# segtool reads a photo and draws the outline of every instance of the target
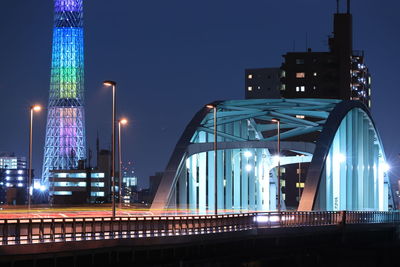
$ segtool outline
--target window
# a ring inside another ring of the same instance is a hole
[[[104,182],[92,182],[91,185],[93,187],[104,187]]]
[[[296,59],[296,64],[304,64],[304,59]]]
[[[296,186],[296,188],[304,188],[304,183],[303,182],[299,183],[297,181]]]
[[[303,119],[306,117],[303,115],[296,115],[296,118]]]
[[[262,86],[257,86],[257,90],[258,88],[260,91],[261,87]]]
[[[284,91],[286,89],[286,85],[285,84],[281,84],[280,90]]]
[[[56,191],[52,194],[57,195],[72,195],[72,192],[70,191]]]
[[[317,76],[317,72],[314,72],[313,75],[315,78]]]
[[[247,90],[248,88],[248,91],[252,91],[253,90],[252,86],[248,86]]]
[[[296,78],[305,78],[305,72],[297,72],[296,74]]]
[[[91,192],[91,196],[94,197],[104,197],[104,192]]]
[[[296,86],[296,92],[305,92],[305,86]]]
[[[253,75],[252,74],[248,74],[248,79],[252,79],[253,77]]]

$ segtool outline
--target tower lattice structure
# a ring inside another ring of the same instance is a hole
[[[72,169],[77,167],[78,160],[84,159],[86,154],[84,100],[84,41],[83,18],[83,0],[54,0],[54,21],[52,55],[51,74],[47,119],[46,134],[42,175],[43,182],[48,182],[49,174],[49,170],[56,169]]]

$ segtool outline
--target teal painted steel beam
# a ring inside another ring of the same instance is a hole
[[[218,136],[222,137],[227,138],[234,141],[246,141],[248,140],[237,136],[234,136],[230,134],[224,133],[217,131],[217,136]],[[197,130],[200,131],[205,131],[205,132],[213,134],[214,132],[214,130],[209,128],[203,127],[198,127]]]

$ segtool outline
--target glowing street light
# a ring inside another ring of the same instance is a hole
[[[215,202],[215,215],[219,214],[218,213],[218,209],[217,192],[218,187],[217,189],[217,105],[211,104],[209,104],[205,106],[209,109],[213,109],[214,121],[214,182],[215,196],[214,194]]]
[[[119,163],[119,190],[118,194],[119,198],[119,206],[121,209],[122,205],[122,161],[121,142],[121,125],[125,125],[129,122],[128,121],[126,118],[121,118],[123,119],[118,120],[118,147],[119,157],[118,155]]]
[[[252,157],[252,153],[249,151],[245,151],[244,154],[245,157],[248,158]]]
[[[248,164],[245,166],[246,171],[249,172],[252,170],[252,165]]]
[[[280,119],[274,118],[271,121],[275,123],[277,123],[277,136],[278,140],[277,144],[278,156],[278,193],[278,201],[277,205],[278,211],[279,213],[281,210],[281,179],[280,160]]]
[[[34,112],[38,112],[42,109],[41,106],[36,104],[30,107],[30,126],[29,145],[29,160],[28,179],[28,184],[27,188],[28,196],[28,211],[30,210],[31,204],[31,191],[32,171],[32,152],[33,132],[33,116]]]
[[[112,143],[111,164],[111,168],[112,196],[112,217],[114,218],[116,214],[115,205],[115,137],[116,117],[116,83],[117,82],[108,80],[103,82],[103,85],[110,87],[111,85],[112,89]]]

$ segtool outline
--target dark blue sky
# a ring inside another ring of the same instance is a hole
[[[316,51],[327,51],[327,37],[332,31],[332,17],[336,7],[336,0],[288,0],[272,1],[250,0],[209,0],[197,1],[179,0],[133,1],[85,0],[85,61],[87,141],[91,148],[95,150],[96,130],[100,132],[101,144],[104,148],[110,145],[111,92],[101,85],[102,80],[111,79],[118,82],[118,111],[130,119],[130,125],[124,131],[124,159],[133,161],[141,185],[147,185],[147,177],[157,171],[163,170],[176,143],[185,126],[197,110],[207,103],[219,99],[240,99],[244,97],[244,68],[280,66],[284,52],[293,50],[294,40],[296,51],[305,51],[307,34],[309,47]],[[28,147],[29,106],[35,102],[47,105],[49,85],[53,14],[53,0],[41,1],[5,1],[2,5],[2,15],[0,19],[0,90],[2,94],[1,111],[0,151],[10,151],[20,155],[27,155]],[[397,154],[400,150],[398,109],[400,104],[400,56],[399,51],[400,1],[352,0],[354,38],[354,50],[365,50],[367,64],[372,74],[373,116],[380,131],[390,163],[395,166],[400,164]],[[35,115],[34,142],[34,167],[37,173],[41,173],[46,113]]]

